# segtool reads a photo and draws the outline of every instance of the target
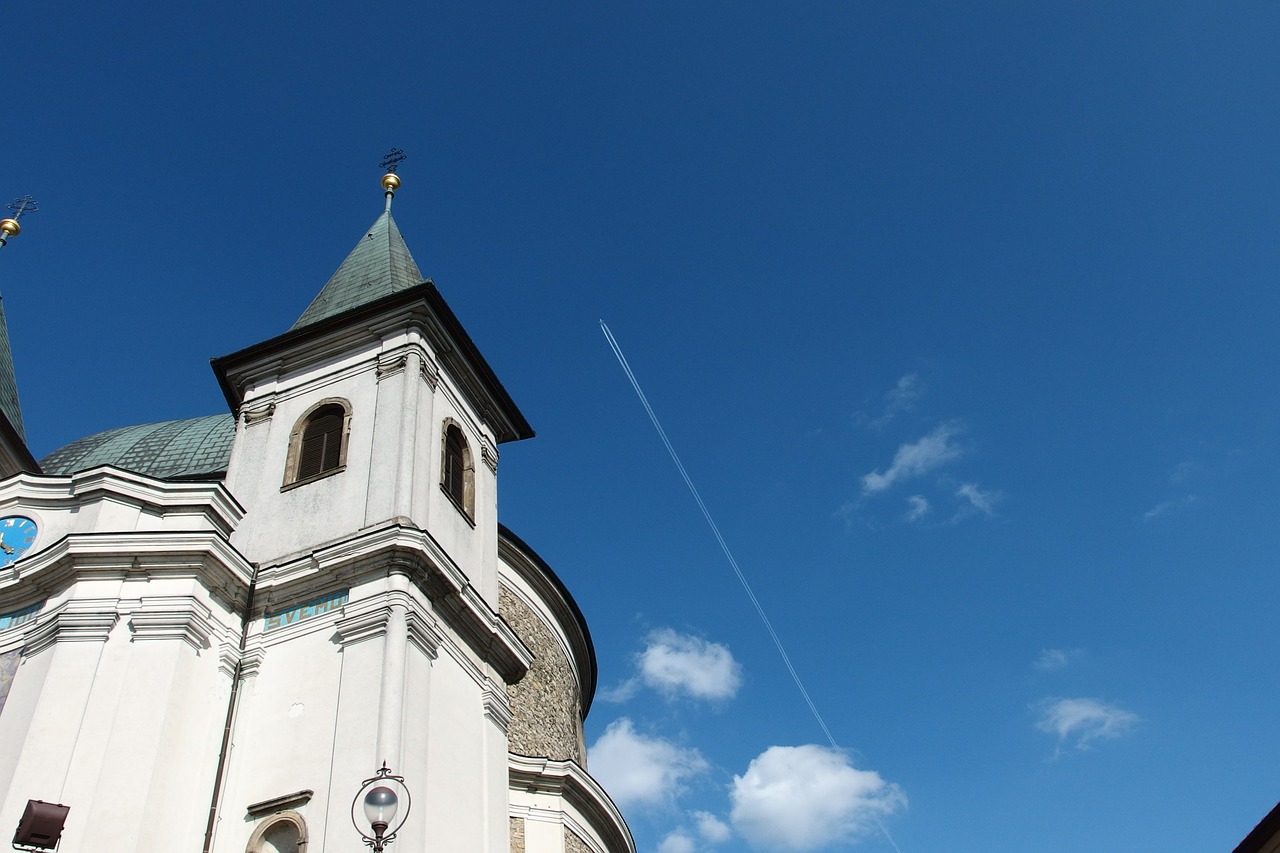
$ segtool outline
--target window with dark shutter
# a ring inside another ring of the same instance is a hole
[[[348,411],[342,401],[325,401],[301,418],[293,429],[293,436],[289,442],[289,459],[285,468],[284,489],[341,470],[346,461],[346,451]]]
[[[340,467],[345,411],[340,405],[325,405],[311,414],[303,430],[297,450],[297,462],[294,480],[300,481],[315,477]]]
[[[444,491],[461,507],[466,507],[466,467],[467,445],[459,427],[450,424],[446,429],[443,480]]]

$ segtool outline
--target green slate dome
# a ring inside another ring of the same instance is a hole
[[[226,471],[235,434],[235,418],[230,413],[116,428],[79,439],[52,453],[39,462],[44,474],[67,475],[103,465],[110,465],[137,473],[160,478],[190,478],[205,477],[219,479]]]

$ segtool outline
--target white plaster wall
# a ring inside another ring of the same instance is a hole
[[[104,639],[61,640],[24,660],[0,721],[4,742],[21,744],[15,761],[0,773],[8,784],[0,814],[0,824],[15,826],[28,799],[62,802],[72,807],[61,848],[64,853],[105,850],[169,851],[198,848],[209,801],[229,683],[220,670],[216,646],[200,649],[179,638],[146,638],[132,629],[124,612]],[[103,611],[121,601],[99,601]]]
[[[240,853],[259,822],[247,818],[246,806],[306,789],[316,792],[307,804],[295,807],[308,822],[310,852],[355,850],[360,844],[350,819],[351,802],[362,780],[372,776],[383,760],[408,782],[415,802],[395,847],[398,851],[481,850],[506,851],[506,739],[483,714],[482,681],[493,674],[433,612],[431,604],[401,576],[381,577],[353,586],[346,606],[327,615],[262,634],[262,617],[255,618],[248,643],[251,656],[262,655],[255,674],[243,682],[240,712],[234,726],[234,749],[215,838],[214,853]],[[406,601],[443,643],[434,656],[414,642],[408,642],[402,670],[391,674],[404,680],[394,719],[398,719],[398,738],[379,737],[379,723],[388,718],[380,703],[388,693],[385,679],[389,642],[387,625],[355,632],[356,639],[342,638],[350,623],[397,605]],[[399,742],[385,754],[379,745]]]

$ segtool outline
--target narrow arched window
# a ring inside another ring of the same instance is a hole
[[[460,427],[454,423],[450,423],[445,427],[442,473],[442,489],[464,513],[469,519],[474,517],[474,471],[471,452]]]
[[[299,452],[297,479],[313,477],[339,467],[343,424],[346,414],[340,406],[328,404],[312,414],[303,430]]]
[[[332,399],[318,404],[300,418],[291,436],[288,460],[286,466],[285,488],[302,483],[342,470],[345,464],[345,454],[350,412],[343,401]]]

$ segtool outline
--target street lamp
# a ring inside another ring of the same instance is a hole
[[[402,776],[392,775],[385,762],[374,777],[364,780],[352,803],[352,822],[364,841],[376,853],[382,853],[386,845],[390,844],[407,819],[411,805],[411,798]],[[358,804],[362,806],[364,821],[363,826],[356,810]],[[399,810],[403,799],[403,811]]]

